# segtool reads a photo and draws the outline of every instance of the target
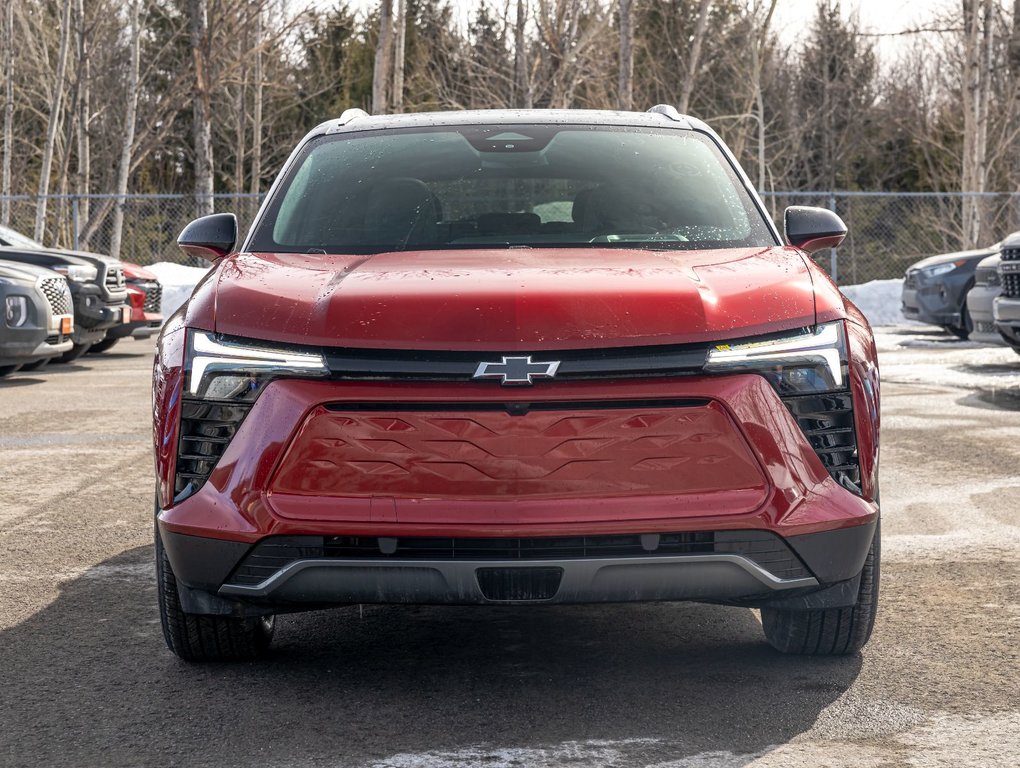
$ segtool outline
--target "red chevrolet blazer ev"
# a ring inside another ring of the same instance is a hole
[[[163,631],[170,650],[187,660],[250,658],[267,649],[277,613],[359,603],[504,605],[687,600],[760,608],[765,637],[781,652],[851,654],[866,644],[874,622],[879,580],[878,449],[880,381],[869,324],[808,255],[840,243],[847,230],[835,213],[802,206],[785,210],[785,242],[732,155],[709,126],[665,106],[643,113],[535,110],[371,116],[355,109],[312,130],[293,151],[241,243],[233,214],[215,214],[190,223],[177,241],[186,252],[217,260],[187,305],[170,318],[159,337],[153,385],[158,585]]]

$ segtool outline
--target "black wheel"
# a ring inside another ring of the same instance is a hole
[[[967,340],[974,329],[973,321],[965,303],[961,312],[961,324],[958,326],[944,326],[945,330],[962,340]]]
[[[92,345],[88,349],[88,353],[93,354],[102,353],[110,349],[120,341],[120,338],[111,338],[107,337],[101,341]]]
[[[34,361],[30,363],[22,365],[21,369],[24,371],[33,371],[38,370],[46,366],[49,362],[51,358],[42,358],[42,359]]]
[[[75,343],[72,348],[58,357],[54,358],[54,362],[65,363],[73,362],[83,356],[89,349],[93,345],[87,344],[79,344]]]
[[[184,612],[181,606],[176,581],[157,530],[155,540],[158,601],[163,634],[168,648],[183,660],[191,662],[220,661],[246,661],[255,659],[268,649],[274,631],[275,617],[237,618],[225,616],[191,614]]]
[[[880,575],[880,524],[876,529],[873,541],[862,571],[857,604],[853,607],[800,611],[783,610],[763,608],[761,614],[763,629],[770,644],[783,653],[809,655],[845,655],[858,652],[867,642],[871,635],[877,610]]]
[[[8,365],[6,366],[0,366],[0,377],[3,377],[15,372],[21,368],[21,365]]]

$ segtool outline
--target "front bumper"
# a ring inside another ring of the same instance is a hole
[[[198,612],[231,612],[242,606],[304,607],[355,602],[493,603],[508,602],[591,602],[633,600],[695,600],[758,605],[825,594],[830,604],[843,604],[857,593],[843,587],[858,575],[871,542],[878,506],[839,485],[830,476],[789,411],[761,376],[743,374],[664,381],[590,382],[534,386],[525,394],[532,402],[562,401],[564,408],[535,409],[535,419],[458,406],[442,419],[428,414],[464,396],[464,387],[422,383],[410,390],[405,385],[292,380],[273,382],[252,407],[204,485],[158,513],[159,530],[179,583],[200,597],[188,604]],[[681,536],[695,532],[707,537],[702,548],[678,553],[650,549],[617,557],[424,559],[395,549],[409,539],[453,541],[521,537],[550,542],[562,538]],[[311,554],[273,563],[257,581],[236,576],[259,546],[293,536],[354,537],[392,549],[393,557],[364,558]],[[719,546],[741,532],[766,535],[777,542],[776,552],[801,571],[759,562],[752,548]],[[523,395],[478,385],[469,399],[497,404]],[[600,421],[582,406],[596,399],[610,403],[609,416]],[[520,588],[521,592],[487,591],[485,578]],[[519,464],[510,480],[503,475],[505,454]],[[398,406],[411,395],[424,415]],[[631,413],[633,403],[647,403],[647,419]],[[173,444],[174,435],[156,435],[157,447]],[[349,449],[352,441],[376,458]],[[430,450],[434,461],[417,459]]]
[[[1004,342],[996,328],[993,313],[993,302],[1001,294],[1001,285],[992,286],[979,284],[973,287],[967,294],[967,308],[973,322],[973,330],[970,335],[970,340],[989,345],[1003,345]]]
[[[1020,299],[1013,298],[1000,295],[993,303],[993,316],[996,329],[1010,346],[1020,347]]]
[[[901,296],[901,312],[906,319],[939,326],[960,326],[962,322],[962,313],[970,278],[969,274],[958,276],[951,274],[928,279],[921,274],[916,274],[905,281]]]

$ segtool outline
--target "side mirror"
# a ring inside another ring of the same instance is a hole
[[[837,247],[844,239],[849,229],[838,215],[828,209],[803,206],[792,206],[785,209],[784,222],[786,239],[789,244],[806,252],[811,253],[825,249]]]
[[[198,218],[187,225],[177,239],[178,246],[189,256],[210,260],[220,259],[232,252],[237,240],[237,219],[233,213],[220,213]]]

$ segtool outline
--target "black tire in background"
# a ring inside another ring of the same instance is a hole
[[[90,344],[74,344],[73,348],[53,359],[54,362],[61,363],[70,363],[80,358],[89,350],[92,345]]]
[[[856,653],[866,644],[873,630],[877,610],[880,576],[880,520],[862,571],[857,604],[851,607],[801,611],[782,610],[765,608],[761,610],[762,625],[767,639],[774,648],[788,654],[837,656]]]
[[[88,354],[95,354],[102,353],[109,350],[119,342],[121,338],[113,338],[107,337],[102,340],[92,345],[88,350]]]
[[[156,528],[155,544],[158,602],[163,635],[169,649],[183,660],[191,662],[224,661],[250,661],[265,653],[269,647],[275,627],[275,616],[248,618],[237,618],[226,616],[188,614],[182,609],[174,574]]]
[[[37,360],[27,364],[22,365],[21,369],[24,371],[36,371],[46,366],[50,362],[51,358],[42,358],[44,359]]]

